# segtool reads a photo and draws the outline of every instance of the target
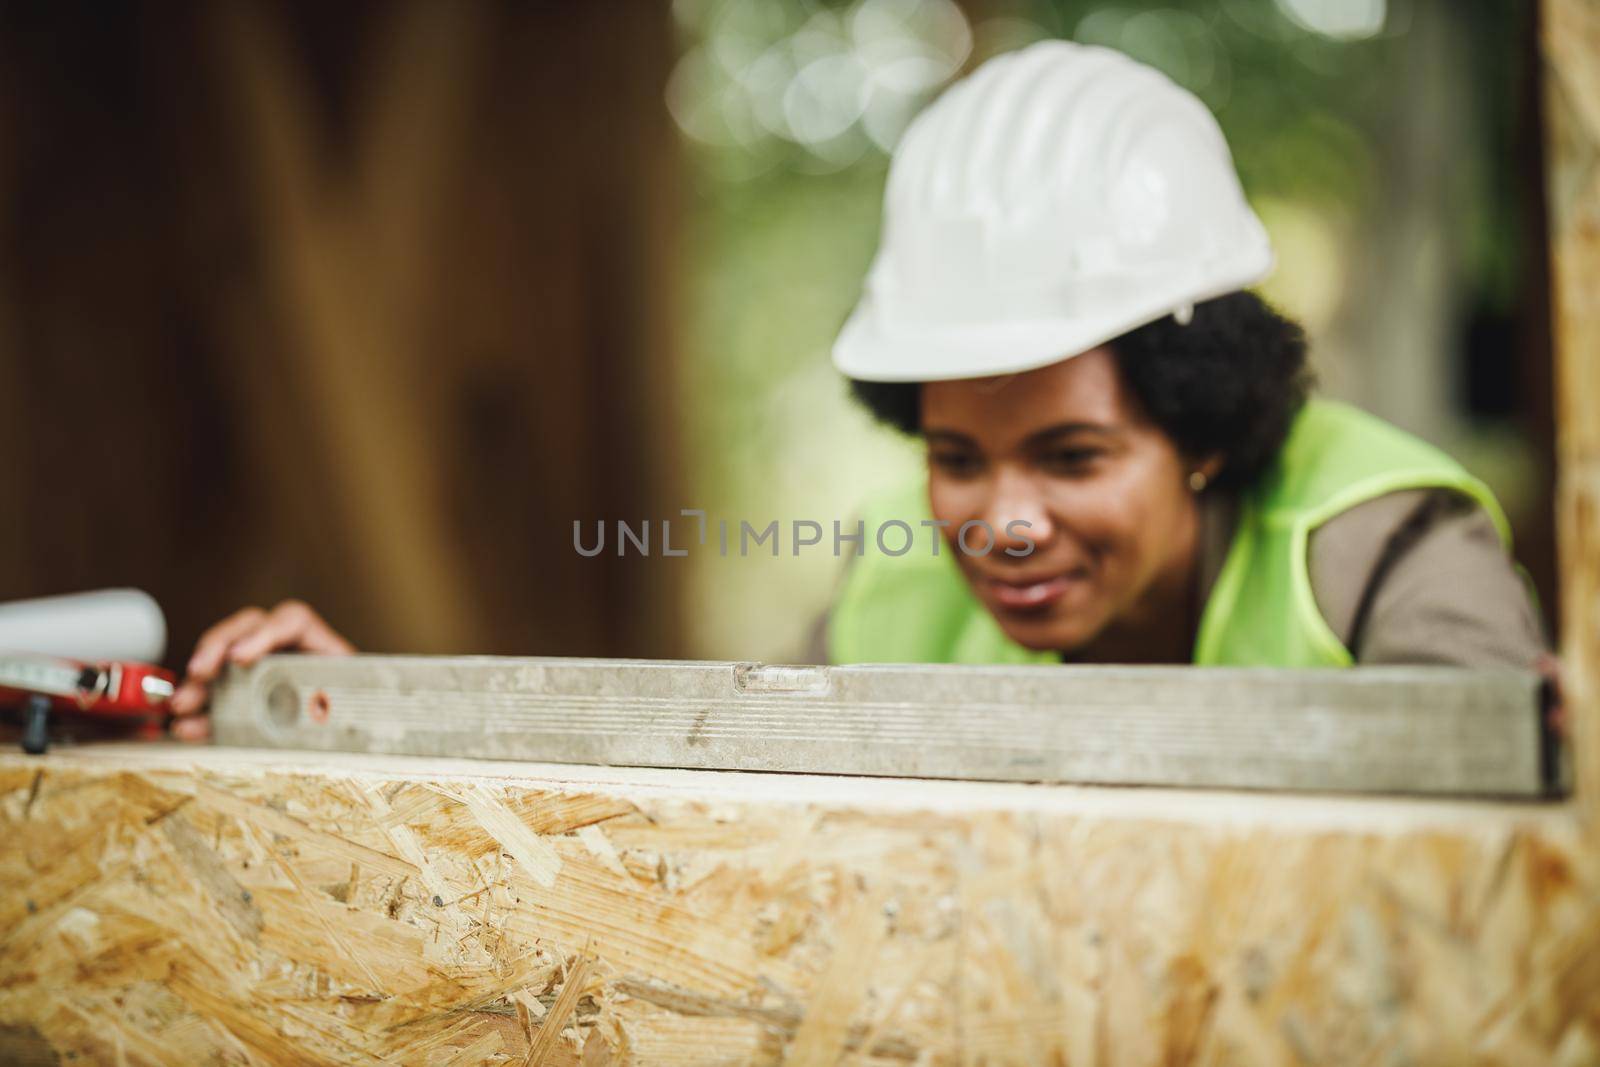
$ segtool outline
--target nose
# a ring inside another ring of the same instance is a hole
[[[1044,496],[1036,481],[1026,472],[1007,465],[1001,467],[997,474],[986,512],[982,517],[994,531],[996,551],[1015,554],[1029,552],[1046,543],[1055,535],[1054,525]]]

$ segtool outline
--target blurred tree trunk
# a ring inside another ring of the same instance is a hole
[[[1335,329],[1351,364],[1339,377],[1338,386],[1352,401],[1431,441],[1445,442],[1458,432],[1452,327],[1462,301],[1461,238],[1451,223],[1463,214],[1452,201],[1464,193],[1461,169],[1473,166],[1478,147],[1472,140],[1479,123],[1458,112],[1473,105],[1468,66],[1459,60],[1467,41],[1454,13],[1439,4],[1410,4],[1407,55],[1399,84],[1386,87],[1385,96],[1392,103],[1379,130],[1380,187],[1353,245],[1347,299]]]

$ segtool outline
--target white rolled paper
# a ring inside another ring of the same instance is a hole
[[[164,616],[157,602],[147,593],[134,589],[110,589],[73,594],[0,603],[0,650],[26,652],[90,661],[117,660],[157,663],[165,653],[167,633]]]

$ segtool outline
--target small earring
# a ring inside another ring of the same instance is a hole
[[[1197,470],[1191,473],[1188,478],[1188,485],[1192,492],[1197,494],[1204,491],[1208,483],[1208,477],[1202,472]]]

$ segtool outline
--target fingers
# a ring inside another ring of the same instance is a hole
[[[1540,656],[1535,667],[1547,684],[1547,721],[1550,728],[1557,736],[1566,739],[1569,735],[1569,722],[1566,710],[1560,670],[1560,661],[1556,656],[1547,653]]]
[[[170,725],[170,732],[173,737],[183,741],[192,742],[203,742],[209,738],[211,731],[209,718],[205,716],[198,716],[190,714],[186,717],[174,719]]]
[[[330,655],[348,655],[355,651],[352,645],[325,622],[310,606],[299,600],[285,600],[267,613],[256,607],[245,608],[212,627],[201,637],[189,662],[187,674],[168,703],[175,717],[170,730],[174,736],[188,740],[202,740],[210,734],[208,721],[182,718],[195,716],[205,707],[211,683],[217,678],[225,662],[247,667],[273,651],[296,651]]]
[[[212,627],[201,636],[187,666],[187,677],[203,682],[209,682],[215,678],[223,663],[229,648],[235,641],[257,628],[266,619],[266,613],[257,607],[247,607],[235,613]]]
[[[1564,705],[1557,705],[1550,710],[1547,721],[1552,732],[1562,739],[1567,741],[1570,737],[1569,730],[1569,724]]]
[[[195,714],[203,707],[208,693],[208,686],[202,682],[194,681],[186,678],[177,688],[168,702],[168,708],[175,716],[187,716]],[[175,735],[179,732],[176,728],[180,723],[175,722],[173,731]]]
[[[299,600],[286,600],[278,605],[249,632],[237,638],[226,652],[228,661],[241,666],[249,666],[270,652],[282,650],[337,654],[349,651],[348,643],[331,630],[310,606]]]
[[[206,631],[199,640],[187,666],[187,673],[169,701],[168,706],[175,716],[194,715],[204,706],[208,694],[209,684],[217,675],[233,642],[260,625],[267,615],[258,607],[247,607],[231,615]]]

